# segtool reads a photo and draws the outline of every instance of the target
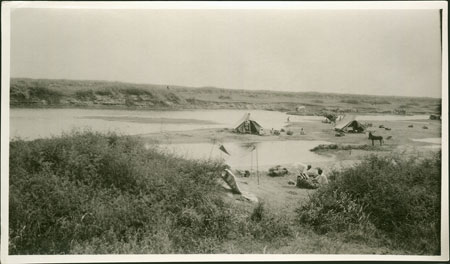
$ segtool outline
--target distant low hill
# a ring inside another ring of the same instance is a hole
[[[10,89],[10,107],[58,107],[95,108],[118,108],[160,110],[197,109],[259,109],[283,111],[300,114],[317,114],[323,111],[334,111],[368,113],[433,113],[440,112],[441,100],[432,98],[398,97],[364,95],[332,94],[312,92],[289,92],[224,89],[212,87],[202,87],[198,88],[166,85],[140,84],[117,82],[78,80],[11,78]],[[297,111],[297,106],[304,106]]]

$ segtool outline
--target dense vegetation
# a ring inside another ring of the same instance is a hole
[[[394,113],[402,105],[407,114],[431,113],[440,112],[440,99],[432,98],[424,98],[338,94],[330,94],[310,92],[292,92],[249,90],[226,89],[210,87],[204,87],[198,88],[169,85],[139,84],[118,82],[79,80],[66,80],[15,78],[11,78],[10,89],[10,102],[13,107],[89,107],[153,109],[261,109],[283,111],[291,111],[295,114],[310,115],[317,115],[325,111],[355,112],[366,113]],[[299,113],[295,111],[299,105],[307,107]]]
[[[330,176],[331,183],[314,194],[309,202],[298,209],[298,222],[312,228],[320,234],[333,233],[341,233],[350,238],[366,242],[374,238],[386,238],[391,247],[406,248],[418,254],[439,254],[440,250],[441,162],[440,152],[437,155],[427,159],[409,158],[370,156],[357,166],[340,172],[333,172]]]
[[[440,204],[441,162],[440,155],[428,159],[370,156],[355,167],[329,175],[330,185],[321,188],[296,210],[297,216],[292,218],[282,213],[275,213],[261,203],[254,205],[248,202],[238,203],[228,199],[218,181],[224,166],[221,162],[191,161],[163,153],[155,147],[145,148],[138,138],[88,132],[75,132],[61,137],[31,141],[13,140],[10,144],[10,254],[32,254],[205,253],[230,253],[229,246],[234,244],[235,248],[232,252],[248,253],[259,252],[268,245],[274,248],[296,243],[297,234],[303,234],[302,243],[308,243],[308,231],[312,230],[324,237],[336,237],[341,240],[403,250],[417,254],[440,254]]]
[[[144,253],[200,253],[223,252],[221,246],[226,240],[245,241],[272,241],[290,236],[290,226],[281,218],[265,210],[262,204],[257,205],[252,213],[225,201],[217,180],[224,165],[218,162],[189,161],[162,153],[156,148],[145,149],[138,139],[111,134],[105,135],[89,132],[75,132],[58,138],[29,141],[15,140],[10,143],[10,254],[59,254]]]

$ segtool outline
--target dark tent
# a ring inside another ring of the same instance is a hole
[[[237,124],[234,129],[237,133],[250,134],[255,134],[259,135],[261,134],[262,126],[260,125],[255,121],[251,119],[250,118],[250,113],[248,113],[243,116],[243,117]]]
[[[338,131],[347,132],[353,132],[357,133],[364,132],[365,128],[363,124],[362,124],[353,117],[351,116],[347,116],[349,117],[346,117],[337,124],[336,125],[334,129]]]

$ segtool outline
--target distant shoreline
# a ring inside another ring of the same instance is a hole
[[[148,85],[113,82],[65,80],[20,79],[12,78],[10,85],[10,108],[17,108],[42,109],[40,108],[63,109],[71,108],[78,109],[112,109],[154,111],[176,111],[180,110],[221,109],[262,110],[284,112],[296,115],[320,115],[325,112],[360,114],[376,113],[385,115],[396,114],[406,115],[417,114],[438,114],[441,110],[442,99],[434,98],[377,96],[365,95],[331,94],[306,92],[289,92],[238,90],[207,87],[203,88],[157,85]]]

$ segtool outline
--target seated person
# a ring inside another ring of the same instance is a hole
[[[326,175],[324,174],[322,169],[320,168],[318,168],[318,176],[316,177],[317,183],[321,185],[328,184],[328,180]]]
[[[311,165],[307,165],[303,170],[297,177],[297,187],[300,188],[313,189],[318,188],[318,184],[316,179],[315,178],[315,174],[311,168],[313,167]]]
[[[312,169],[311,165],[308,165],[307,169],[306,169],[305,173],[308,177],[312,177],[313,178],[317,177],[318,174],[316,169]]]

